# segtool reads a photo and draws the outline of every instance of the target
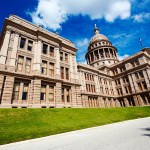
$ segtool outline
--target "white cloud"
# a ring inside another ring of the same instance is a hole
[[[94,19],[98,19],[105,18],[105,20],[109,22],[113,22],[116,18],[125,19],[129,17],[130,17],[131,4],[130,4],[129,0],[39,0],[38,5],[34,12],[30,12],[30,14],[34,23],[38,24],[42,24],[45,28],[53,29],[54,30],[59,29],[61,28],[61,24],[65,22],[68,18],[68,16],[73,15],[78,15],[80,14],[89,16],[92,20]]]
[[[78,40],[75,41],[75,44],[78,49],[77,54],[77,61],[81,63],[86,64],[85,55],[87,53],[87,49],[89,44],[89,39],[85,38],[84,39]]]
[[[131,17],[133,18],[135,22],[140,22],[138,23],[143,22],[144,22],[148,20],[149,18],[150,20],[150,13],[140,13],[142,14],[137,14]]]
[[[127,54],[126,54],[122,56],[120,55],[118,55],[118,59],[121,60],[125,59],[126,58],[130,56]]]
[[[76,43],[75,41],[77,47],[81,47],[86,46],[89,44],[89,40],[86,38],[84,39],[79,41],[79,39]]]

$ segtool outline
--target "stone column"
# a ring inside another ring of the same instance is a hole
[[[74,71],[75,76],[75,79],[76,83],[79,83],[78,77],[77,64],[76,57],[75,55],[73,60],[75,65],[74,64],[75,70],[74,69],[75,73]]]
[[[149,67],[146,71],[149,79],[150,81],[150,69]]]
[[[64,88],[64,105],[66,106],[68,104],[67,101],[66,88]]]
[[[3,68],[4,70],[6,61],[8,49],[10,39],[10,35],[11,35],[10,31],[6,31],[4,39],[0,52],[0,64],[1,68]]]
[[[116,99],[116,107],[121,107],[120,103],[118,99]]]
[[[94,50],[93,52],[94,62],[96,59]]]
[[[35,44],[34,57],[34,65],[33,69],[36,74],[41,74],[41,56],[42,46],[42,42],[39,38],[37,43],[36,41]]]
[[[76,92],[76,87],[75,86],[71,86],[71,94],[70,98],[71,96],[71,101],[72,107],[76,107],[77,105],[76,93],[75,90]]]
[[[125,89],[123,85],[124,85],[123,80],[124,79],[120,78],[121,87],[123,92],[123,95],[126,95],[126,93]]]
[[[30,82],[28,89],[28,97],[27,102],[29,105],[32,100],[32,89],[31,84]],[[30,107],[30,105],[27,106]],[[31,80],[31,82],[32,82],[32,81]]]
[[[56,107],[61,107],[62,97],[62,86],[60,82],[58,82],[56,83],[55,92],[55,97],[56,103]]]
[[[94,75],[94,80],[95,78],[94,82],[95,81],[96,88],[95,86],[96,90],[96,93],[100,93],[100,86],[99,82],[98,77],[97,75]]]
[[[108,49],[109,54],[110,58],[112,57],[110,51],[110,49]]]
[[[99,60],[101,58],[100,53],[98,48],[98,52]]]
[[[103,48],[103,53],[105,59],[106,57],[105,50]]]
[[[92,62],[91,59],[91,54],[89,53],[90,64]]]
[[[60,79],[60,54],[59,47],[56,47],[54,51],[55,51],[56,57],[56,61],[57,59],[56,64],[56,78]]]
[[[103,106],[102,105],[101,97],[98,97],[97,101],[98,99],[98,106],[99,108]]]
[[[11,107],[11,103],[13,90],[14,82],[14,77],[10,76],[6,76],[6,79],[5,80],[3,92],[1,106],[4,107]]]
[[[19,92],[19,96],[18,103],[21,104],[22,102],[22,95],[24,84],[23,82],[20,83]]]
[[[10,59],[10,63],[8,67],[9,70],[11,71],[15,71],[16,66],[17,54],[18,47],[19,41],[19,35],[17,34],[15,34],[13,46],[11,55]]]
[[[142,99],[140,95],[137,95],[138,101],[140,106],[143,106],[144,104]]]
[[[133,82],[131,75],[128,75],[129,81],[131,87],[132,93],[135,93],[135,90]]]
[[[139,91],[137,83],[135,79],[136,79],[136,78],[135,74],[132,74],[132,78],[135,90],[135,92],[138,92]]]
[[[2,94],[3,88],[2,90],[4,83],[4,75],[1,75],[0,73],[0,103],[1,101]]]
[[[129,107],[129,103],[127,98],[124,98],[124,102],[126,107]]]
[[[80,86],[76,86],[75,90],[76,88],[75,92],[76,90],[76,99],[77,103],[76,104],[78,108],[82,108],[83,107],[82,104],[81,97],[81,93]]]
[[[111,57],[115,58],[115,53],[113,49],[112,48],[112,52],[113,56]]]
[[[33,100],[34,88],[34,80],[31,80],[30,88],[29,95],[28,107],[31,108],[32,108],[33,104]]]
[[[135,106],[139,106],[139,102],[138,101],[137,96],[133,96],[134,101],[135,105]]]
[[[74,82],[74,78],[73,65],[72,54],[68,55],[70,56],[70,62],[69,60],[70,66],[70,70],[69,68],[70,72],[70,78],[71,82]]]
[[[41,80],[39,79],[34,79],[33,84],[33,101],[34,107],[40,107],[40,101],[41,87]]]
[[[113,79],[112,83],[114,94],[114,96],[118,96],[117,91],[115,87],[116,87],[115,82]]]
[[[82,79],[83,83],[82,81],[83,90],[86,91],[86,84],[85,77],[84,73],[86,72],[81,72],[82,74]]]
[[[47,85],[46,88],[46,104],[49,104],[49,85]]]
[[[88,57],[86,58],[87,64],[89,64],[89,60]]]
[[[146,70],[143,70],[143,73],[146,84],[148,88],[149,91],[150,89],[150,81],[146,72]]]

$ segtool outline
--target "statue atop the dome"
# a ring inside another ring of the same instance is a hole
[[[96,25],[95,23],[94,31],[95,35],[98,34],[99,34],[99,30],[97,26]]]

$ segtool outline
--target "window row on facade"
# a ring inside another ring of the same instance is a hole
[[[124,64],[120,67],[115,69],[114,70],[113,72],[115,76],[116,75],[125,71],[128,69],[130,69],[138,66],[143,63],[144,63],[144,59],[142,57],[132,62]]]
[[[12,102],[19,101],[17,100],[27,101],[31,99],[31,95],[33,94],[32,91],[31,86],[31,82],[29,81],[22,81],[18,80],[17,82],[17,79],[14,83],[13,90],[12,98]],[[54,84],[50,84],[42,83],[40,89],[40,101],[43,102],[55,102],[55,86]],[[60,102],[69,102],[67,103],[71,102],[71,88],[69,87],[62,87],[62,92],[61,92],[62,94],[61,99],[62,101]]]
[[[22,72],[24,69],[25,73],[30,73],[31,72],[32,58],[27,57],[19,55],[18,57],[17,64],[17,71]]]
[[[105,87],[100,87],[100,94],[105,95],[109,95],[114,96],[114,92],[113,88],[110,88],[110,89],[107,87],[103,88]]]
[[[95,85],[87,84],[86,85],[86,90],[87,92],[96,93]]]
[[[27,38],[21,37],[20,40],[20,47],[19,48],[24,50],[31,51],[33,50],[33,41]],[[52,46],[48,44],[43,43],[41,49],[42,47],[42,54],[49,55],[47,56],[54,57],[54,46]]]
[[[20,43],[19,48],[24,50],[31,51],[33,50],[33,41],[23,37],[20,38]],[[41,46],[42,51],[42,55],[43,54],[47,56],[54,57],[54,46],[50,45],[51,44],[42,43],[42,48]],[[69,53],[62,51],[60,51],[60,61],[67,63],[69,62]]]
[[[85,73],[85,80],[92,81],[94,81],[94,75],[87,73]]]
[[[33,64],[32,62],[32,58],[27,57],[19,55],[18,57],[17,64],[17,68],[16,70],[20,72],[30,73],[31,72],[32,64]],[[55,74],[55,64],[52,62],[47,61],[43,60],[42,59],[41,68],[41,74],[44,75],[51,76],[52,78]],[[60,69],[61,78],[64,79],[69,80],[69,68],[61,66]]]
[[[68,53],[61,51],[60,52],[60,61],[67,63],[69,62],[69,57]]]
[[[98,80],[100,84],[108,85],[112,86],[112,81],[99,77],[98,76]]]

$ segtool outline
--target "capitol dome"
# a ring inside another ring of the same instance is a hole
[[[96,26],[96,24],[94,29],[95,35],[91,38],[90,43],[91,44],[97,41],[106,40],[108,41],[108,38],[104,35],[99,33],[99,30]]]

